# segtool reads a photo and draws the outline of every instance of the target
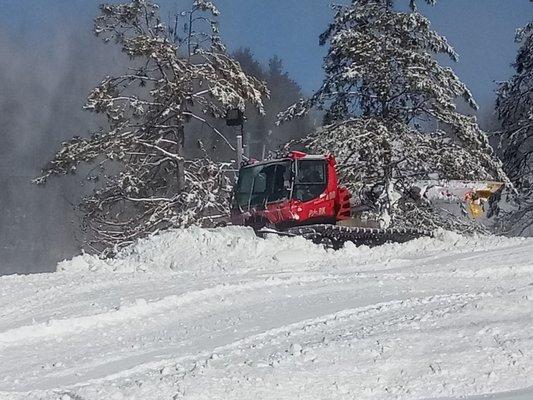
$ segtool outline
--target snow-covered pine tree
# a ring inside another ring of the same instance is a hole
[[[497,179],[509,182],[493,152],[486,135],[478,126],[474,117],[461,114],[456,110],[455,101],[459,98],[475,109],[476,104],[469,90],[450,69],[439,65],[436,55],[444,55],[456,61],[458,56],[446,39],[431,29],[429,20],[417,11],[412,0],[410,12],[402,12],[395,8],[393,0],[353,0],[349,6],[334,6],[335,15],[332,22],[320,38],[320,45],[330,44],[324,65],[325,78],[322,86],[311,98],[302,100],[278,116],[281,122],[305,115],[314,107],[325,111],[324,126],[308,138],[309,147],[316,152],[331,152],[337,156],[342,179],[364,203],[371,204],[383,225],[410,226],[424,223],[431,226],[460,227],[447,218],[441,218],[424,204],[410,200],[412,183],[436,174],[442,179]],[[434,0],[425,0],[430,5]]]
[[[51,176],[75,172],[81,163],[95,164],[88,177],[99,182],[94,192],[84,200],[80,207],[90,234],[87,246],[108,255],[144,236],[162,229],[199,223],[214,213],[224,212],[227,205],[228,183],[222,172],[224,165],[214,163],[208,158],[187,160],[183,152],[187,122],[195,120],[212,126],[208,119],[224,117],[228,109],[253,104],[261,113],[263,109],[262,97],[268,93],[263,83],[245,74],[238,63],[228,55],[219,35],[216,18],[220,13],[212,2],[204,0],[194,0],[191,10],[178,14],[170,29],[165,27],[159,18],[159,7],[150,0],[133,0],[126,3],[100,6],[101,15],[95,19],[94,33],[106,42],[117,43],[132,62],[123,75],[105,78],[88,96],[85,108],[107,118],[107,127],[87,138],[76,137],[64,144],[36,182],[43,183]],[[178,27],[184,26],[183,33]]]
[[[510,193],[513,205],[507,212],[501,206],[502,220],[508,225],[507,229],[517,234],[526,234],[533,235],[533,21],[517,31],[516,42],[520,45],[514,66],[516,73],[511,79],[500,86],[496,105],[497,113],[503,129],[500,144],[505,169],[516,188],[518,193]]]

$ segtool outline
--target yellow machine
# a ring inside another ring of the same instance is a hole
[[[424,197],[433,203],[438,203],[442,205],[456,203],[460,203],[472,218],[477,219],[486,215],[486,204],[491,197],[502,188],[504,184],[500,182],[488,181],[467,181],[451,180],[449,181],[430,181],[420,182],[417,186],[422,189]]]
[[[500,190],[504,183],[496,182],[486,182],[485,187],[476,188],[469,192],[465,194],[466,209],[472,217],[477,219],[485,214],[485,204],[490,198],[493,194]]]

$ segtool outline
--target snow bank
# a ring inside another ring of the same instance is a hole
[[[299,259],[313,257],[317,258],[324,254],[325,250],[301,238],[290,239],[274,236],[270,237],[266,240],[257,237],[252,229],[239,227],[230,227],[214,229],[193,228],[170,230],[141,240],[121,252],[113,259],[102,260],[92,255],[85,254],[68,261],[61,262],[58,266],[58,271],[94,271],[137,272],[141,271],[152,272],[160,272],[171,271],[177,272],[212,271],[222,271],[228,268],[252,268],[258,260],[275,263],[286,261],[289,257],[291,262],[295,262]]]
[[[466,248],[477,250],[489,249],[504,242],[509,245],[518,243],[525,239],[509,239],[492,236],[481,236],[465,237],[452,232],[442,231],[438,232],[435,238],[422,238],[403,244],[393,243],[371,249],[365,246],[358,247],[348,242],[342,250],[334,251],[312,243],[299,237],[294,238],[270,235],[265,239],[257,237],[252,229],[241,227],[229,227],[212,229],[192,228],[171,230],[143,239],[123,250],[113,259],[103,260],[93,255],[84,254],[58,264],[58,271],[69,272],[83,271],[128,273],[135,272],[170,272],[207,273],[212,272],[243,273],[258,269],[267,271],[275,268],[279,273],[279,268],[285,266],[293,270],[299,267],[306,269],[318,266],[334,268],[340,267],[338,261],[350,259],[352,268],[369,264],[386,263],[392,259],[415,259],[422,255],[426,256],[446,251],[462,251]]]

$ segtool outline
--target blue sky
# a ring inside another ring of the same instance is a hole
[[[222,12],[221,25],[224,39],[232,49],[244,46],[250,47],[258,58],[265,61],[275,53],[282,58],[289,73],[308,93],[319,86],[322,78],[321,63],[326,50],[318,46],[318,36],[328,24],[331,14],[328,0],[218,0],[217,3]],[[430,18],[435,29],[449,39],[460,55],[460,63],[452,65],[454,69],[469,86],[481,105],[491,104],[496,81],[505,80],[512,72],[510,65],[516,54],[516,47],[513,42],[515,30],[533,17],[533,4],[528,0],[441,0],[433,7],[422,5],[420,10]],[[47,36],[49,31],[62,25],[76,23],[79,29],[89,30],[91,25],[90,19],[96,14],[99,1],[93,0],[0,0],[0,26],[8,26],[16,32],[26,32],[37,41]],[[160,0],[164,11],[187,4],[187,0]]]

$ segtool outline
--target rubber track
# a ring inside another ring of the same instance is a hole
[[[352,242],[357,245],[376,246],[391,242],[402,243],[416,238],[433,236],[432,232],[423,230],[413,229],[398,229],[392,228],[388,229],[374,228],[350,227],[322,224],[312,225],[291,228],[286,232],[293,235],[302,236],[316,243],[323,243],[328,244],[335,248],[340,248],[347,242]]]

